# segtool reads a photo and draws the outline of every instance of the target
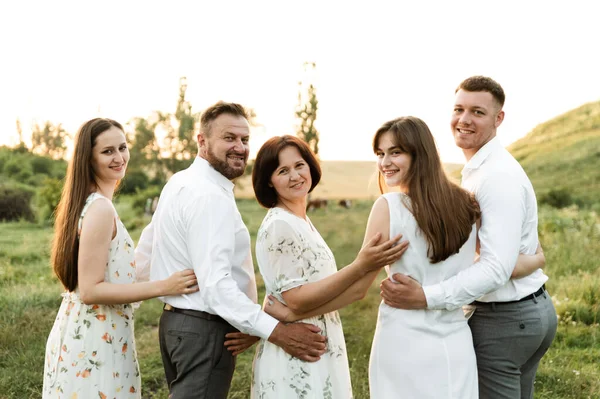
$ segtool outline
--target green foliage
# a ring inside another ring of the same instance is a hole
[[[34,125],[31,138],[32,142],[32,151],[38,154],[51,157],[54,159],[62,159],[66,150],[66,141],[70,136],[63,128],[60,123],[55,125],[48,121],[47,120],[41,128],[37,123]]]
[[[44,220],[50,220],[60,200],[64,181],[53,178],[46,178],[43,183],[38,192],[38,201],[39,207],[42,213],[41,218]]]
[[[307,143],[314,153],[318,155],[319,149],[319,133],[315,126],[315,122],[317,118],[318,102],[316,95],[316,90],[313,83],[299,82],[298,104],[295,113],[299,124],[297,132],[297,136]],[[316,63],[304,62],[305,72],[312,73],[316,70]]]
[[[31,199],[34,193],[32,190],[29,190],[22,187],[14,186],[0,185],[0,221],[13,221],[22,219],[30,221],[33,221],[34,217],[33,211],[31,207]]]
[[[198,115],[193,113],[191,104],[186,100],[187,83],[186,78],[181,77],[179,87],[179,95],[176,107],[175,113],[155,111],[147,118],[138,117],[133,119],[134,131],[130,139],[131,144],[130,149],[131,158],[129,163],[140,170],[144,171],[151,181],[164,182],[172,174],[189,166],[192,162],[197,152],[197,146],[194,134],[194,127]],[[166,136],[161,144],[157,140],[157,131],[165,131]],[[127,194],[136,190],[126,189]]]
[[[31,152],[23,151],[21,147],[9,148],[3,145],[0,149],[0,173],[7,178],[24,183],[32,176],[53,177],[61,179],[66,175],[66,162],[62,160],[55,160],[51,158],[34,154]],[[31,181],[41,183],[43,179],[34,179]]]
[[[563,188],[559,189],[552,189],[546,193],[541,196],[538,200],[539,204],[545,204],[557,208],[563,208],[572,205],[574,202],[572,197],[569,191]]]
[[[148,187],[149,179],[145,172],[138,168],[134,168],[127,170],[125,177],[121,182],[118,189],[120,194],[134,194],[140,190],[144,190]]]
[[[145,189],[138,191],[132,198],[132,207],[136,210],[136,214],[140,215],[144,212],[146,205],[148,199],[154,199],[155,197],[159,197],[161,192],[162,188],[161,186],[150,186]]]
[[[563,190],[572,197],[573,202],[587,207],[595,205],[600,197],[600,129],[600,101],[586,104],[539,125],[525,137],[509,146],[509,150],[521,164],[530,178],[539,197],[543,197],[551,191]]]

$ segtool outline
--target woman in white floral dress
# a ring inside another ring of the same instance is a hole
[[[406,248],[406,243],[398,244],[400,236],[376,246],[381,235],[372,236],[366,243],[354,262],[338,271],[333,254],[306,214],[307,195],[318,184],[321,174],[318,162],[308,146],[296,137],[282,136],[269,139],[258,152],[253,172],[253,184],[257,200],[269,210],[259,230],[256,247],[257,262],[265,283],[267,293],[272,301],[287,304],[287,311],[278,313],[269,306],[264,310],[285,321],[301,320],[316,325],[327,338],[327,352],[316,362],[310,363],[294,358],[272,343],[261,339],[256,352],[253,370],[252,397],[259,399],[301,398],[320,398],[347,399],[353,397],[346,348],[341,321],[337,309],[363,297],[379,269],[400,257]]]
[[[197,291],[195,276],[191,270],[178,273],[163,281],[137,283],[132,240],[118,217],[111,200],[117,184],[124,176],[129,156],[123,128],[118,122],[109,119],[95,118],[82,125],[76,136],[74,153],[69,165],[61,199],[57,211],[52,257],[54,271],[66,289],[59,311],[47,342],[43,381],[43,398],[141,398],[140,375],[136,356],[133,323],[133,311],[131,303],[162,295],[175,295]]]

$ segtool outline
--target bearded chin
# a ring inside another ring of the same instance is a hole
[[[240,176],[244,174],[245,166],[241,168],[233,168],[228,164],[227,159],[223,160],[219,159],[208,147],[206,155],[206,158],[213,168],[224,176],[228,179],[231,180]]]

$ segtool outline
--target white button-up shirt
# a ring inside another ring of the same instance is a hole
[[[233,183],[211,167],[205,159],[197,157],[190,167],[173,175],[162,190],[157,209],[150,224],[143,230],[136,252],[136,267],[139,271],[138,279],[143,280],[149,276],[152,281],[166,279],[175,272],[187,269],[193,269],[197,277],[200,290],[196,293],[178,296],[160,297],[162,301],[176,308],[198,310],[221,316],[240,331],[266,339],[270,336],[278,321],[265,313],[257,303],[257,291],[250,247],[250,236],[237,208],[233,192]]]
[[[538,222],[536,197],[531,182],[520,165],[495,136],[479,150],[467,163],[462,171],[462,186],[475,194],[480,206],[482,215],[481,224],[478,234],[480,242],[480,257],[478,262],[449,279],[435,285],[423,287],[429,309],[446,309],[451,310],[476,300],[484,302],[501,302],[518,300],[536,291],[549,279],[540,269],[521,279],[510,279],[519,254],[534,254],[538,244],[537,226]]]

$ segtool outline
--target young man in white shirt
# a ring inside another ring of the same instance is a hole
[[[478,235],[480,243],[480,258],[474,265],[440,284],[421,287],[407,276],[393,275],[398,284],[385,280],[382,284],[382,296],[388,305],[406,309],[452,309],[474,302],[476,309],[469,322],[472,331],[477,359],[480,398],[506,399],[533,398],[535,374],[540,360],[548,349],[556,333],[557,323],[556,313],[549,294],[544,289],[548,278],[540,268],[533,271],[514,269],[519,253],[534,254],[538,245],[537,226],[537,203],[531,182],[519,164],[503,147],[496,137],[496,130],[504,120],[504,91],[498,83],[488,77],[474,76],[463,81],[456,90],[454,110],[451,125],[456,145],[462,149],[467,161],[462,173],[462,186],[474,193],[481,207],[482,219]]]

